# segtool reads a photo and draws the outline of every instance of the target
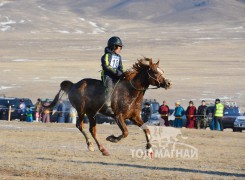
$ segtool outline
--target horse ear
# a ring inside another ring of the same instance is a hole
[[[156,64],[158,66],[159,66],[160,60],[159,58],[158,61]]]
[[[153,61],[151,57],[149,60],[149,66],[152,67],[153,63]]]

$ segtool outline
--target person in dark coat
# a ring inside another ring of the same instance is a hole
[[[202,104],[198,107],[197,114],[197,128],[200,129],[201,127],[202,124],[202,128],[205,129],[206,127],[206,122],[207,108],[205,100],[202,100]]]
[[[160,125],[161,126],[165,126],[163,125],[168,126],[169,126],[169,122],[168,118],[169,112],[169,108],[166,102],[167,101],[163,101],[163,104],[160,106],[158,111],[161,116]]]
[[[57,123],[65,123],[65,109],[66,111],[65,105],[62,100],[59,100],[59,104],[57,108],[58,117],[57,118]]]
[[[117,81],[119,80],[123,73],[123,69],[122,60],[120,55],[123,45],[123,44],[120,38],[116,36],[112,36],[108,41],[107,46],[105,49],[104,54],[101,58],[101,64],[102,68],[101,77],[104,85],[106,89],[105,94],[105,99],[106,113],[112,115],[114,114],[111,107],[111,95],[113,91],[113,89]]]
[[[152,109],[151,111],[150,105],[147,101],[145,104],[145,106],[142,110],[142,119],[145,124],[148,120],[150,120],[152,113]]]
[[[193,101],[191,101],[190,100],[189,105],[186,111],[187,122],[186,127],[189,128],[195,128],[196,114],[196,107],[194,105]]]

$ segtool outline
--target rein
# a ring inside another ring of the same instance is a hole
[[[135,90],[140,91],[144,91],[148,89],[146,88],[147,89],[142,88],[144,89],[139,89],[135,87],[132,83],[132,80],[130,80],[130,84]]]
[[[160,84],[159,80],[153,77],[149,74],[148,70],[147,69],[148,78],[152,78],[153,80],[157,81],[159,85],[157,87],[151,88],[147,88],[139,89],[137,88],[133,85],[132,80],[129,81],[131,86],[134,87],[132,88],[138,91],[146,91],[148,89],[156,89],[160,88]],[[161,74],[160,74],[159,77],[163,75]]]

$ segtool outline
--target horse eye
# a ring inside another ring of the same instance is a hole
[[[158,74],[158,73],[157,69],[153,69],[154,74]]]

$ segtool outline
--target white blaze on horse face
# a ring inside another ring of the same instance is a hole
[[[159,73],[159,75],[160,73],[163,77],[164,73],[160,68],[157,68],[157,70]]]

